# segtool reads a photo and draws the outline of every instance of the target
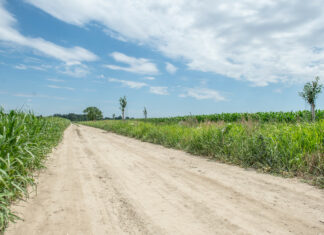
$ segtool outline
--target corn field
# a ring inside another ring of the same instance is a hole
[[[15,199],[28,196],[27,185],[34,185],[33,171],[42,168],[45,157],[60,140],[63,132],[70,122],[65,119],[47,117],[49,118],[37,117],[30,113],[25,113],[17,111],[13,111],[6,113],[0,109],[0,232],[5,229],[9,221],[13,221],[18,218],[10,209],[10,203]]]
[[[227,122],[248,121],[271,122],[282,122],[293,123],[300,122],[311,121],[311,111],[297,111],[295,112],[268,112],[246,113],[226,113],[206,115],[199,115],[185,116],[166,118],[159,118],[139,119],[137,120],[155,123],[169,123],[167,124],[177,123],[181,121],[185,121],[189,119],[193,119],[200,123],[203,122],[209,122],[207,121],[213,122],[222,121]],[[316,110],[316,121],[324,119],[324,110]]]

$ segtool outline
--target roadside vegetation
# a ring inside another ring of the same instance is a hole
[[[223,120],[216,122],[212,122],[208,121],[204,122],[198,121],[196,117],[190,117],[185,120],[181,119],[177,124],[174,118],[169,121],[157,122],[156,119],[145,119],[148,121],[132,120],[124,121],[110,120],[91,122],[82,122],[82,124],[99,128],[116,133],[149,142],[163,145],[167,147],[184,150],[190,153],[210,157],[223,162],[239,165],[243,167],[249,167],[272,173],[279,174],[286,176],[299,176],[312,181],[313,185],[314,184],[324,188],[324,119],[314,122],[266,122],[251,120],[242,120],[235,122],[224,122]]]
[[[0,108],[0,233],[4,231],[9,221],[13,221],[18,218],[10,209],[10,203],[14,200],[19,198],[28,197],[27,187],[34,184],[34,171],[43,167],[44,160],[53,147],[57,145],[62,136],[63,132],[70,123],[69,120],[56,117],[37,117],[31,113],[25,113],[17,111],[11,111],[7,114]]]

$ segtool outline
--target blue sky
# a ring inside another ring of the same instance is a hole
[[[324,78],[324,7],[321,1],[275,1],[261,0],[256,2],[251,0],[234,1],[191,1],[177,0],[173,1],[79,0],[12,0],[8,1],[0,0],[0,103],[6,110],[18,108],[31,109],[37,114],[50,115],[56,113],[80,113],[88,106],[97,106],[103,111],[105,116],[119,115],[118,100],[120,96],[127,96],[128,104],[126,115],[134,117],[142,117],[143,106],[147,108],[150,117],[229,112],[286,111],[309,109],[297,93],[302,90],[303,84],[317,76]],[[317,107],[324,110],[324,94],[318,98]]]

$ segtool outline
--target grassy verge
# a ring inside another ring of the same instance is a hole
[[[34,184],[33,171],[42,168],[45,157],[60,140],[65,129],[70,123],[68,120],[59,118],[43,118],[21,112],[13,111],[7,114],[0,109],[0,233],[4,231],[9,221],[13,221],[17,218],[10,209],[10,203],[14,200],[28,195],[27,186]]]
[[[190,124],[183,122],[176,124],[158,124],[154,123],[129,120],[131,121],[106,121],[84,122],[80,123],[90,126],[99,128],[145,141],[163,145],[168,147],[185,150],[190,153],[200,155],[212,157],[223,162],[239,165],[245,167],[252,167],[267,172],[279,174],[286,176],[300,176],[311,180],[311,182],[323,188],[324,184],[324,120],[313,123],[267,123],[251,122],[229,123],[220,122],[216,123],[196,123]]]

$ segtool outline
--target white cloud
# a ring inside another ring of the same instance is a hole
[[[44,65],[32,65],[18,64],[20,65],[15,65],[14,68],[20,70],[35,69],[33,70],[45,71],[52,66]]]
[[[60,100],[64,100],[67,98],[61,97],[51,96],[39,94],[34,94],[18,93],[14,93],[16,94],[11,94],[12,96],[26,98],[44,98],[49,99]]]
[[[17,97],[21,97],[28,98],[35,97],[35,95],[31,94],[17,93],[13,94],[13,96]]]
[[[69,87],[65,87],[53,85],[47,85],[47,87],[55,89],[60,89],[71,90],[75,90],[75,88]]]
[[[45,80],[47,80],[53,82],[64,82],[64,80],[60,79],[53,78],[49,78]]]
[[[113,1],[93,0],[71,0],[67,1],[57,0],[25,0],[55,17],[68,23],[84,27],[94,22],[99,23],[119,37],[128,41],[137,42],[151,47],[174,59],[179,58],[187,62],[187,66],[191,69],[219,74],[241,80],[248,81],[257,86],[265,86],[270,83],[283,82],[303,82],[317,75],[324,77],[324,16],[324,3],[319,0],[302,1],[298,0],[285,1],[253,0],[230,0],[226,1],[216,0],[195,0],[187,1],[181,0],[151,1],[143,0],[135,1],[117,0]]]
[[[226,100],[218,91],[206,88],[187,88],[186,90],[185,88],[185,93],[179,95],[179,97],[190,97],[194,98],[198,100],[211,99],[217,102],[220,101],[224,101]]]
[[[139,89],[143,87],[147,87],[149,85],[147,84],[142,82],[138,82],[126,80],[124,80],[113,78],[109,78],[108,80],[109,82],[118,83],[122,84],[123,86],[127,86],[127,87],[135,89]],[[168,89],[167,87],[159,86],[150,86],[149,88],[149,92],[154,94],[163,95],[168,95]]]
[[[108,81],[110,82],[121,83],[121,84],[130,88],[138,89],[148,85],[146,83],[138,82],[130,81],[126,80],[122,80],[113,78],[109,78]]]
[[[81,64],[69,65],[65,64],[61,66],[58,66],[57,69],[59,73],[60,71],[60,73],[75,77],[84,77],[89,74],[89,68],[85,64]]]
[[[151,93],[161,95],[166,95],[170,94],[168,92],[168,87],[167,87],[151,86],[149,90],[150,92]]]
[[[177,67],[176,67],[172,64],[168,62],[166,64],[166,68],[167,72],[172,73],[170,74],[174,74],[177,70]]]
[[[106,28],[105,30],[104,28],[104,32],[109,36],[112,38],[116,39],[123,42],[127,42],[127,39],[123,37],[119,34],[115,32],[114,32],[111,30]]]
[[[141,74],[156,74],[159,72],[155,64],[144,58],[139,58],[131,57],[119,52],[114,52],[110,54],[114,59],[115,61],[123,63],[128,64],[128,67],[113,65],[104,65],[104,67],[114,70],[120,70]]]
[[[148,80],[155,80],[155,77],[149,76],[148,77],[144,77],[143,79]]]
[[[0,3],[0,14],[1,18],[0,25],[0,41],[4,41],[17,45],[28,47],[38,51],[45,55],[55,58],[64,62],[68,64],[79,64],[84,61],[93,61],[97,59],[97,56],[91,52],[83,48],[79,47],[68,48],[62,47],[51,42],[45,40],[41,38],[34,38],[25,36],[20,33],[15,27],[17,22],[15,18],[4,8],[5,1],[1,0]]]
[[[23,64],[18,65],[14,66],[15,69],[22,70],[26,70],[27,68],[27,66]]]

